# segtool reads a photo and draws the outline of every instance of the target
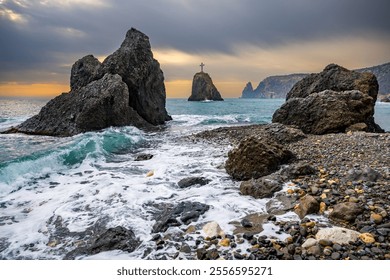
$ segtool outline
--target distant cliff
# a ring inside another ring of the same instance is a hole
[[[291,74],[289,75],[271,76],[267,78],[260,82],[256,89],[253,89],[251,82],[248,82],[243,91],[241,98],[286,98],[286,95],[296,83],[308,75],[309,74]],[[390,93],[390,63],[386,63],[381,65],[365,68],[354,70],[360,72],[370,72],[374,74],[377,78],[379,85],[379,94],[385,95]]]
[[[295,83],[299,81],[303,78],[307,76],[307,74],[289,74],[291,75],[286,75],[272,76],[268,77],[260,82],[256,89],[252,90],[252,84],[249,82],[243,90],[241,98],[285,98],[288,91],[292,88]]]

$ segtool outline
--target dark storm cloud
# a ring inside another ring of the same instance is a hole
[[[0,81],[6,81],[12,77],[17,80],[18,71],[28,71],[36,69],[45,69],[49,72],[64,73],[70,69],[63,66],[71,63],[80,56],[91,53],[98,55],[110,53],[118,47],[127,29],[134,26],[150,36],[153,48],[171,48],[194,53],[206,52],[211,53],[232,53],[237,45],[246,44],[270,48],[293,42],[351,36],[363,37],[369,34],[379,36],[390,36],[390,23],[387,13],[390,7],[388,0],[329,0],[323,1],[301,0],[212,0],[200,0],[194,1],[172,0],[130,1],[126,0],[108,1],[101,1],[102,5],[94,5],[93,1],[81,0],[55,1],[4,1],[0,1],[0,35],[2,39],[0,47]]]

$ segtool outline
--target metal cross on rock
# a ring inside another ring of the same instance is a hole
[[[201,72],[203,72],[203,68],[205,65],[202,61],[200,65],[199,65],[201,68]]]

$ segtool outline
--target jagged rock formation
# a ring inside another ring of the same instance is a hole
[[[201,101],[208,100],[219,101],[223,101],[223,99],[221,95],[213,83],[211,78],[208,73],[200,72],[199,72],[194,75],[193,79],[192,88],[192,93],[190,97],[189,96],[188,101]]]
[[[59,136],[69,136],[88,131],[97,130],[112,126],[132,125],[142,128],[161,124],[171,119],[165,108],[165,102],[166,98],[163,73],[160,68],[158,61],[154,59],[148,37],[132,27],[127,33],[121,47],[101,63],[93,55],[88,55],[77,61],[72,67],[70,81],[71,91],[58,96],[50,101],[39,113],[18,126],[7,131],[33,134]]]
[[[253,97],[254,93],[253,87],[251,82],[248,82],[242,92],[241,98],[255,98]]]
[[[287,95],[286,102],[274,113],[272,121],[289,125],[297,125],[304,133],[319,134],[345,132],[351,126],[360,123],[366,124],[367,131],[376,132],[380,132],[384,131],[374,122],[374,108],[378,92],[378,84],[374,75],[370,73],[360,73],[348,70],[340,66],[333,64],[329,64],[320,74],[311,74],[296,84]]]

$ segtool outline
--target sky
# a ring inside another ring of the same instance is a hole
[[[262,79],[272,75],[320,72],[328,63],[336,63],[350,69],[362,68],[390,62],[390,22],[389,18],[390,0],[191,0],[5,0],[0,0],[0,96],[53,96],[69,91],[70,66],[78,59],[88,54],[92,54],[101,60],[119,48],[127,30],[133,27],[149,36],[154,56],[159,62],[164,73],[167,98],[190,96],[193,75],[200,70],[199,63],[205,63],[204,71],[209,73],[223,97],[239,97],[246,83],[251,80],[255,88]]]

